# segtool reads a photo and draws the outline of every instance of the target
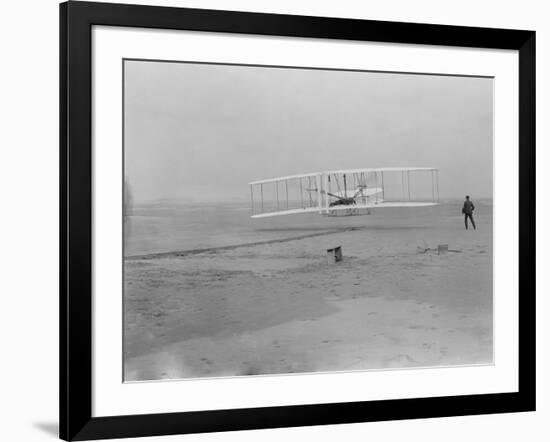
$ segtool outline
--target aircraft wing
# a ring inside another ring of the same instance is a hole
[[[322,210],[322,191],[323,193],[321,178],[323,173],[308,173],[267,179],[250,182],[251,214],[251,218],[265,218],[263,217],[319,212]]]
[[[386,168],[369,168],[337,170],[304,174],[291,175],[250,182],[251,217],[255,218],[310,213],[328,214],[353,209],[389,208],[402,207],[423,207],[437,204],[439,199],[439,169],[428,167],[390,167]],[[419,175],[423,179],[418,181]]]

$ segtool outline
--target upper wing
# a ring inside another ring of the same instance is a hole
[[[318,173],[299,174],[287,176],[273,178],[261,180],[253,181],[247,184],[251,185],[255,185],[266,184],[285,181],[288,180],[294,180],[311,177],[315,177],[320,175],[322,173],[316,172]]]
[[[362,168],[352,169],[332,170],[323,173],[330,174],[342,174],[365,173],[402,172],[419,172],[438,171],[438,168],[426,167],[385,167],[381,168]]]

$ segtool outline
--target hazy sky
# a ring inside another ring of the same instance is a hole
[[[425,166],[440,168],[440,197],[445,198],[472,195],[474,199],[492,196],[493,79],[478,78],[275,68],[132,61],[125,62],[125,173],[135,201],[168,198],[198,200],[249,199],[248,181],[287,175],[336,169],[399,166]]]

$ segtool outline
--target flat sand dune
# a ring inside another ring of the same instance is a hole
[[[124,316],[125,323],[125,381],[352,370],[459,365],[493,363],[492,297],[492,229],[490,217],[478,217],[478,230],[463,230],[462,217],[458,216],[434,228],[419,225],[369,228],[367,219],[363,228],[334,230],[287,240],[182,253],[167,253],[126,258]],[[335,264],[327,263],[326,248],[342,246],[345,260]],[[450,253],[438,255],[437,244],[449,244]]]

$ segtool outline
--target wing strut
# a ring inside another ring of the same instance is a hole
[[[378,188],[378,174],[379,173],[375,172],[375,187]],[[376,193],[375,196],[376,202],[378,202],[378,193]]]
[[[253,185],[250,185],[251,199],[251,214],[254,215],[254,204],[253,189]]]
[[[407,182],[408,196],[409,202],[411,198],[410,195],[410,171],[407,171]]]
[[[286,197],[286,207],[288,210],[289,206],[288,189],[288,180],[285,180]]]
[[[262,212],[264,211],[264,207],[263,194],[263,184],[260,184],[261,198],[261,208]]]

